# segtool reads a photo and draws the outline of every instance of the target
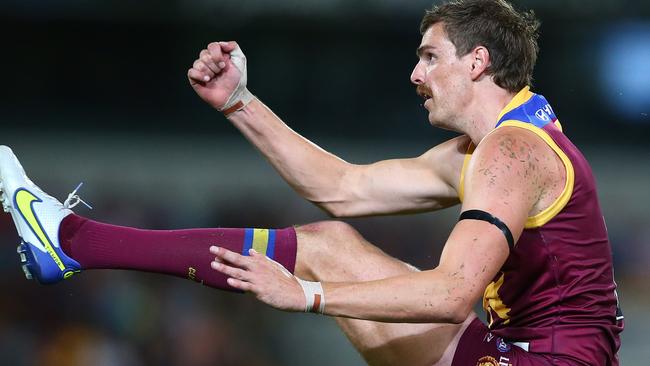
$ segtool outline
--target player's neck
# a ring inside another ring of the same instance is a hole
[[[499,114],[513,98],[516,94],[501,88],[491,83],[493,85],[485,85],[478,88],[475,93],[475,97],[466,110],[467,110],[467,123],[465,133],[471,138],[472,142],[476,145],[491,131],[495,128]]]

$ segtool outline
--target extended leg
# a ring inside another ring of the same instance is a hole
[[[18,250],[26,276],[42,283],[55,283],[86,269],[105,268],[129,269],[163,273],[191,279],[216,288],[231,289],[227,284],[225,276],[211,269],[210,264],[213,257],[209,252],[210,245],[219,245],[240,253],[247,253],[250,247],[274,259],[292,271],[296,255],[296,236],[293,228],[279,230],[259,229],[234,229],[146,230],[111,225],[94,221],[76,215],[70,210],[73,194],[63,204],[43,191],[29,179],[11,149],[0,145],[0,199],[3,209],[11,214],[21,241]]]
[[[213,258],[209,251],[209,246],[218,245],[243,255],[253,248],[280,263],[286,268],[293,272],[296,255],[296,236],[294,228],[276,229],[209,228],[203,229],[163,230],[145,230],[107,224],[87,219],[70,213],[61,223],[59,233],[60,243],[64,253],[79,263],[82,269],[127,269],[167,274],[189,279],[214,288],[231,290],[224,275],[210,268],[210,263]]]

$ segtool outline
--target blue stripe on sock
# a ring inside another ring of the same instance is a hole
[[[244,245],[243,246],[242,255],[247,256],[249,255],[249,251],[252,247],[253,242],[254,232],[252,228],[246,228],[245,231]]]
[[[267,249],[266,254],[268,258],[274,259],[275,242],[276,234],[276,230],[272,229],[269,230],[269,235]]]

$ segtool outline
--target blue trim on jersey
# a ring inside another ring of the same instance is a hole
[[[244,245],[243,246],[242,255],[247,256],[249,255],[249,250],[252,248],[253,244],[254,230],[251,228],[246,228],[245,231]]]
[[[546,99],[542,96],[534,93],[533,96],[526,102],[505,114],[502,117],[497,123],[496,128],[505,121],[510,120],[514,120],[532,124],[537,127],[542,128],[548,124],[557,120],[557,118],[552,108]]]

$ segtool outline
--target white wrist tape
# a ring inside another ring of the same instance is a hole
[[[303,290],[305,296],[306,304],[305,308],[305,312],[310,312],[322,314],[324,313],[325,301],[324,292],[322,287],[321,282],[316,282],[306,281],[296,277]]]
[[[247,72],[246,57],[238,46],[237,48],[230,53],[230,59],[233,64],[241,74],[238,84],[234,91],[233,91],[224,105],[220,110],[226,115],[227,115],[239,110],[252,101],[254,96],[247,88]]]

